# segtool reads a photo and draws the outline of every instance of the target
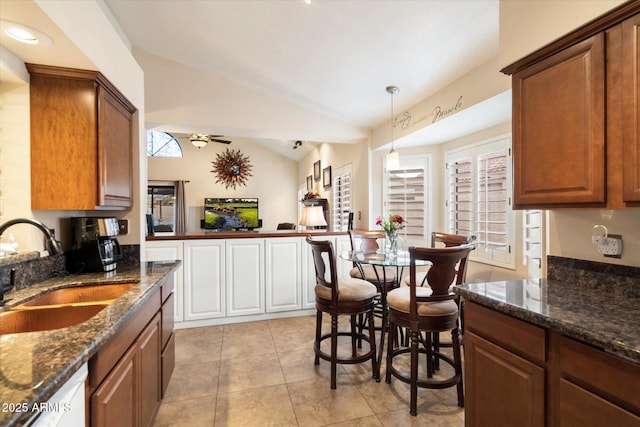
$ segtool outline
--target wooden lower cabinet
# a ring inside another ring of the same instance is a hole
[[[494,344],[468,331],[464,336],[465,346],[465,380],[466,384],[465,411],[466,424],[474,426],[511,427],[509,426],[532,427],[545,425],[545,369]]]
[[[139,389],[137,398],[140,421],[139,425],[144,426],[152,426],[161,402],[161,326],[160,313],[158,313],[139,338],[137,345],[138,349],[136,354],[137,362],[136,368],[138,375],[136,379]]]
[[[465,367],[465,426],[518,427],[534,426],[561,427],[590,427],[611,426],[640,427],[640,394],[637,387],[640,382],[640,365],[617,357],[591,346],[567,337],[552,329],[545,329],[469,301],[465,301],[465,330],[464,337]]]
[[[87,415],[86,424],[94,427],[107,427],[118,426],[147,427],[152,426],[175,364],[175,337],[173,331],[173,320],[174,289],[173,276],[168,276],[164,283],[137,310],[109,341],[103,345],[89,361],[89,372],[87,382]]]
[[[101,385],[91,397],[90,409],[91,415],[90,426],[112,426],[131,427],[136,426],[136,413],[135,384],[136,380],[135,367],[135,348],[131,348],[123,357],[104,381]]]
[[[160,404],[160,332],[160,314],[156,314],[131,347],[120,360],[91,397],[91,425],[96,427],[121,426],[148,426],[152,424]]]
[[[635,427],[640,426],[640,418],[632,413],[593,393],[565,379],[560,379],[559,388],[558,426],[567,427],[573,426],[582,427],[621,426]]]
[[[557,390],[556,425],[564,427],[576,426],[581,427],[617,426],[640,427],[640,396],[639,392],[640,376],[640,365],[623,360],[575,340],[561,336],[558,340],[558,363],[559,377],[556,383]]]

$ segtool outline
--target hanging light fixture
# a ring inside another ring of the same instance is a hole
[[[395,86],[387,86],[386,90],[391,96],[391,148],[389,152],[386,157],[386,165],[387,171],[399,168],[399,155],[394,149],[394,144],[393,146],[394,139],[393,135],[394,123],[394,115],[393,100],[393,96],[399,92],[399,88]]]

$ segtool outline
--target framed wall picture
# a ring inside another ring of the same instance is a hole
[[[321,166],[321,162],[319,159],[318,161],[314,163],[314,179],[315,181],[319,181],[320,179]]]
[[[308,175],[306,179],[306,187],[307,191],[312,191],[313,187],[313,179],[312,175]]]
[[[331,180],[332,182],[331,166],[329,166],[323,169],[323,187],[326,189],[331,187],[332,183]]]

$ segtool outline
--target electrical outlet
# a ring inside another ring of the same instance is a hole
[[[128,234],[128,220],[126,219],[119,219],[118,221],[119,235],[124,235]]]
[[[604,256],[620,258],[622,254],[622,236],[616,235],[609,235],[605,238],[598,244],[598,252],[604,255]]]

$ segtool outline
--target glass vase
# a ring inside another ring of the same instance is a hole
[[[386,251],[387,255],[391,258],[396,258],[398,254],[398,236],[397,232],[387,232],[387,246]]]

